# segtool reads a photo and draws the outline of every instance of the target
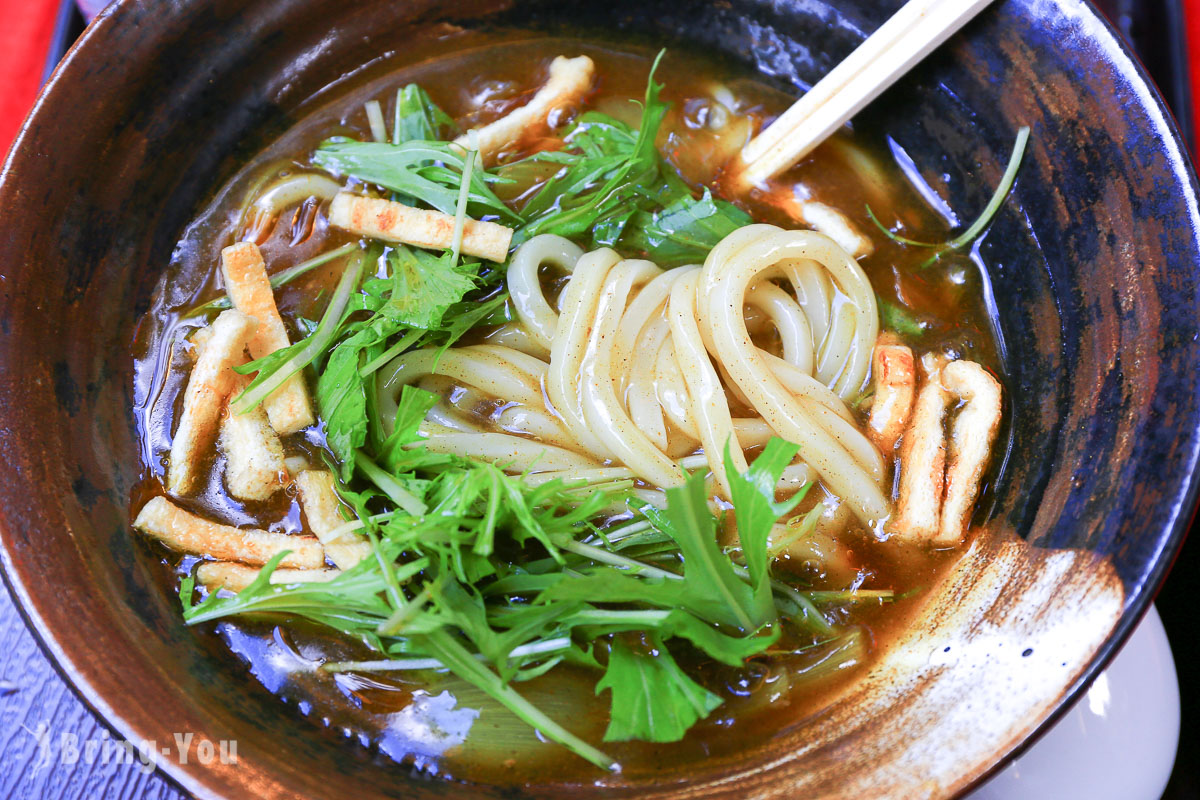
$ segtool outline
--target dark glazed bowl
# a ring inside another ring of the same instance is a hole
[[[966,789],[1022,745],[1097,672],[1137,621],[1181,542],[1195,500],[1200,260],[1195,180],[1163,105],[1113,33],[1082,0],[1007,0],[990,9],[868,111],[857,124],[883,126],[953,208],[980,208],[995,184],[1018,125],[1030,124],[1034,134],[1014,197],[979,248],[990,267],[1013,406],[1013,439],[1005,478],[995,492],[995,538],[974,547],[893,650],[823,712],[740,759],[637,785],[622,782],[513,791],[433,782],[312,724],[248,679],[229,654],[211,647],[182,625],[177,601],[157,588],[147,551],[135,545],[126,522],[138,461],[129,350],[135,326],[183,228],[213,188],[291,121],[290,114],[331,80],[404,43],[406,29],[439,21],[548,28],[569,20],[611,33],[696,42],[751,65],[797,92],[820,76],[899,4],[874,0],[728,0],[709,4],[632,0],[587,5],[478,0],[456,3],[318,0],[181,0],[117,2],[90,28],[56,73],[14,146],[0,180],[0,532],[6,577],[33,627],[78,692],[125,737],[164,743],[177,731],[239,742],[237,765],[163,762],[168,774],[199,796],[276,797],[590,796],[731,797],[948,796]]]

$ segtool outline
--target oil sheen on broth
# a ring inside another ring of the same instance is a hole
[[[503,115],[536,88],[545,64],[556,55],[586,54],[595,61],[598,83],[588,106],[634,123],[653,51],[566,38],[539,38],[520,33],[475,33],[437,29],[396,57],[328,88],[297,114],[297,122],[226,183],[185,233],[136,340],[138,421],[143,437],[144,479],[132,504],[135,509],[163,491],[160,476],[186,379],[186,357],[172,345],[199,322],[184,312],[219,294],[219,250],[236,239],[243,201],[258,185],[306,165],[313,148],[333,134],[370,139],[363,102],[392,96],[398,86],[417,82],[464,128]],[[456,678],[425,673],[331,674],[311,670],[313,660],[371,658],[367,650],[307,626],[264,620],[239,620],[210,626],[259,682],[318,724],[435,775],[500,783],[597,780],[594,767],[541,740],[535,732],[476,688]],[[627,778],[650,773],[666,778],[699,761],[727,761],[826,706],[907,621],[954,554],[880,544],[854,525],[840,539],[863,586],[893,588],[897,598],[890,602],[859,602],[835,609],[832,615],[862,627],[867,645],[853,667],[794,687],[788,675],[829,655],[820,648],[779,658],[755,658],[743,671],[701,660],[685,650],[678,654],[725,703],[676,744],[605,743]],[[947,239],[947,224],[930,210],[891,160],[881,131],[840,132],[785,177],[813,198],[840,210],[874,241],[875,251],[860,262],[882,301],[903,306],[924,324],[919,348],[953,353],[998,369],[997,343],[984,301],[979,269],[965,256],[950,256],[923,270],[915,269],[927,254],[892,243],[867,217],[867,205],[885,225],[901,224],[904,236],[933,242]],[[656,75],[672,108],[658,146],[691,184],[719,187],[719,170],[731,147],[704,128],[713,85],[723,85],[759,124],[770,120],[793,99],[728,65],[673,48]],[[588,741],[600,742],[606,720],[606,704],[572,668],[560,668],[520,686],[525,695]],[[305,525],[291,489],[263,503],[242,503],[227,495],[217,469],[206,488],[179,504],[205,517],[282,532],[300,532]],[[312,206],[286,209],[261,249],[272,273],[357,238],[331,227]],[[334,265],[322,267],[275,292],[284,319],[316,318],[339,276]],[[194,562],[153,546],[165,591],[173,592]],[[758,220],[796,228],[766,197],[751,197],[740,204]],[[321,464],[320,438],[285,437],[286,452]],[[989,506],[986,483],[979,508]]]

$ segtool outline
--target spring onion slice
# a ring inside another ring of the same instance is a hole
[[[386,143],[388,139],[386,127],[380,103],[376,100],[371,100],[364,104],[365,109],[370,129],[373,139],[377,142]]]

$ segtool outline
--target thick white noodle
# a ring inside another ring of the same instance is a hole
[[[656,396],[656,366],[660,351],[671,335],[670,327],[666,318],[660,314],[643,328],[638,345],[633,351],[632,362],[625,378],[625,398],[632,419],[638,427],[660,450],[667,451],[669,447],[668,433],[662,406]]]
[[[662,487],[677,486],[683,484],[683,476],[672,461],[641,432],[629,417],[618,397],[613,378],[613,356],[620,318],[626,307],[631,289],[653,280],[661,272],[650,261],[626,260],[613,267],[606,277],[596,302],[596,310],[577,378],[577,390],[588,427],[601,438],[607,450],[615,454],[617,460],[629,467],[649,483]]]
[[[601,288],[610,269],[622,260],[614,250],[605,248],[587,253],[576,263],[572,278],[562,293],[561,314],[551,347],[551,359],[546,384],[547,397],[568,428],[588,452],[603,460],[612,460],[613,454],[589,428],[584,416],[579,389],[579,377],[588,343],[588,336],[593,326]]]
[[[513,349],[540,359],[549,359],[549,348],[542,346],[538,340],[534,338],[527,328],[519,322],[512,322],[500,326],[483,338],[487,343]]]
[[[725,392],[720,379],[711,364],[697,325],[697,289],[702,270],[693,270],[679,279],[673,286],[669,310],[676,360],[685,380],[692,401],[691,418],[708,459],[710,468],[723,496],[730,497],[730,489],[723,458],[727,443],[735,469],[741,472],[748,467],[743,452],[730,441],[734,435],[732,418]]]
[[[554,471],[598,468],[600,464],[574,452],[523,437],[503,433],[485,432],[480,433],[470,432],[466,433],[442,428],[435,425],[423,424],[421,430],[425,437],[421,444],[431,452],[452,454],[495,463],[513,472]]]
[[[565,238],[553,235],[543,235],[535,237],[517,249],[512,258],[507,274],[508,289],[515,310],[530,339],[549,352],[558,324],[558,315],[550,306],[543,295],[539,270],[542,265],[549,264],[571,274],[584,252],[579,247]]]
[[[814,344],[811,326],[801,307],[795,299],[770,282],[760,282],[746,294],[746,303],[761,310],[775,327],[781,339],[784,360],[806,374],[812,374],[814,355]]]
[[[786,468],[778,488],[787,493],[818,479],[829,496],[823,530],[844,525],[848,510],[871,525],[890,512],[881,484],[885,476],[884,458],[859,428],[846,402],[864,388],[879,324],[875,296],[858,263],[827,237],[811,231],[785,231],[770,225],[751,225],[731,233],[714,248],[704,264],[662,271],[649,261],[625,260],[608,248],[585,253],[560,236],[537,236],[516,250],[507,275],[517,320],[500,327],[482,343],[446,351],[420,350],[400,355],[380,371],[378,407],[389,428],[403,385],[419,381],[449,398],[434,408],[422,430],[429,449],[494,461],[508,469],[530,473],[528,480],[641,480],[655,489],[637,489],[647,503],[663,504],[662,489],[681,484],[685,470],[708,468],[713,492],[728,499],[730,487],[723,460],[727,444],[735,469],[746,470],[745,449],[761,447],[774,435],[801,445],[799,460]],[[570,274],[554,308],[546,296],[540,270],[547,266]],[[751,337],[774,333],[780,350],[763,350]],[[745,407],[754,414],[735,417],[732,409]],[[470,413],[477,407],[489,412],[485,420]]]
[[[743,317],[747,292],[759,277],[794,259],[815,260],[830,273],[843,299],[827,337],[826,348],[841,348],[838,360],[847,385],[862,386],[866,380],[871,352],[878,332],[878,317],[872,288],[856,262],[829,238],[810,231],[786,231],[766,225],[751,225],[730,234],[710,252],[697,285],[697,308],[700,324],[731,378],[749,399],[750,403],[779,436],[800,445],[802,456],[834,493],[845,500],[864,523],[872,524],[888,516],[888,504],[879,485],[884,475],[857,461],[842,437],[830,433],[812,416],[812,408],[796,398],[770,368],[768,361],[752,342]]]

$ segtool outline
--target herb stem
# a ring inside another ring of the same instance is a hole
[[[393,127],[391,143],[394,147],[401,145],[402,125],[402,114],[404,105],[403,100],[405,87],[397,88],[393,122]]]
[[[386,495],[398,506],[413,516],[423,516],[427,510],[426,505],[402,486],[396,478],[378,466],[361,451],[355,451],[355,465]]]
[[[985,209],[967,230],[947,243],[947,248],[953,250],[959,249],[974,240],[990,223],[1009,193],[1015,181],[1016,175],[1021,163],[1030,134],[1030,127],[1024,126],[1019,129],[1010,158],[1000,182]]]
[[[459,262],[466,217],[467,205],[469,197],[472,176],[478,153],[477,134],[475,130],[470,130],[469,135],[470,146],[465,155],[456,209],[455,223],[452,239],[450,270],[455,269]]]
[[[327,542],[335,542],[345,535],[362,529],[366,527],[368,523],[378,523],[385,522],[394,516],[396,512],[385,512],[362,519],[357,518],[347,522],[329,532],[326,538]]]
[[[269,283],[274,291],[318,267],[352,252],[358,248],[357,243],[348,243],[335,249],[319,255],[273,274],[269,278]],[[232,301],[226,293],[190,310],[184,316],[188,318],[203,315],[213,311],[225,310],[232,307]]]
[[[798,608],[798,622],[807,623],[807,627],[816,632],[824,635],[833,636],[836,631],[809,597],[783,582],[772,579],[771,584],[773,592],[781,594],[795,603]]]
[[[343,314],[353,292],[358,285],[364,268],[365,256],[361,252],[346,268],[316,330],[306,341],[296,354],[289,358],[261,382],[257,379],[234,399],[230,406],[235,413],[240,414],[250,411],[281,386],[294,374],[300,371],[329,347],[336,333]]]
[[[574,614],[571,620],[584,624],[637,623],[643,623],[650,627],[655,627],[669,618],[671,612],[663,610],[627,610],[585,609]]]
[[[990,224],[1011,191],[1021,164],[1030,134],[1030,127],[1022,126],[1019,130],[1006,168],[996,189],[982,212],[965,231],[952,239],[941,244],[916,241],[897,234],[887,228],[876,216],[868,205],[866,209],[868,216],[884,235],[894,241],[903,245],[934,249],[933,254],[917,268],[924,269],[938,260],[944,253],[961,249],[976,239]]]
[[[388,141],[387,133],[381,105],[377,100],[372,100],[365,103],[364,105],[372,137],[376,142],[385,143]]]
[[[684,576],[654,567],[639,561],[589,545],[577,541],[568,537],[555,537],[554,543],[560,548],[597,562],[631,570],[649,577],[654,577],[675,580],[684,580]]]
[[[812,623],[811,627],[817,632],[829,635],[835,634],[834,627],[826,620],[824,616],[816,607],[810,597],[784,582],[777,579],[771,579],[770,584],[774,593],[782,595],[792,601],[798,608],[800,617]],[[751,580],[750,572],[746,567],[740,564],[733,564],[733,570],[740,577],[747,581]]]
[[[768,554],[773,557],[779,554],[793,543],[813,532],[820,517],[827,509],[825,503],[818,503],[809,511],[798,525],[790,526],[787,535],[768,546]]]
[[[435,658],[414,658],[404,659],[390,659],[366,661],[328,662],[320,666],[322,670],[332,672],[349,672],[394,671],[448,669],[443,662]],[[509,654],[508,658],[512,660],[531,656],[557,653],[567,649],[572,645],[569,637],[558,637],[515,647]],[[487,660],[483,654],[477,653],[472,656],[478,661],[483,662]]]
[[[364,378],[373,373],[415,344],[427,331],[415,329],[406,333],[403,337],[377,357],[373,359],[359,369],[359,375]]]
[[[895,591],[890,589],[871,590],[865,589],[855,589],[853,590],[829,591],[810,591],[802,593],[815,602],[854,602],[868,600],[890,600],[895,598]]]
[[[641,521],[631,522],[617,529],[604,532],[604,538],[611,543],[616,543],[636,534],[653,529],[652,523],[648,520],[639,520]]]
[[[366,531],[374,556],[384,578],[386,592],[394,608],[402,609],[407,606],[406,598],[400,585],[400,581],[396,574],[394,560],[389,559],[382,549],[382,545],[376,532],[372,527],[368,526]]]
[[[479,662],[457,641],[444,630],[439,630],[422,637],[429,648],[440,661],[457,676],[474,684],[510,710],[515,715],[536,729],[548,738],[565,746],[589,762],[609,771],[616,771],[620,768],[613,759],[573,734],[556,722],[501,680],[495,672]]]
[[[410,601],[401,606],[384,622],[378,627],[377,632],[380,636],[393,636],[399,633],[404,627],[411,620],[420,612],[430,599],[431,595],[430,587],[426,585],[419,594]]]

